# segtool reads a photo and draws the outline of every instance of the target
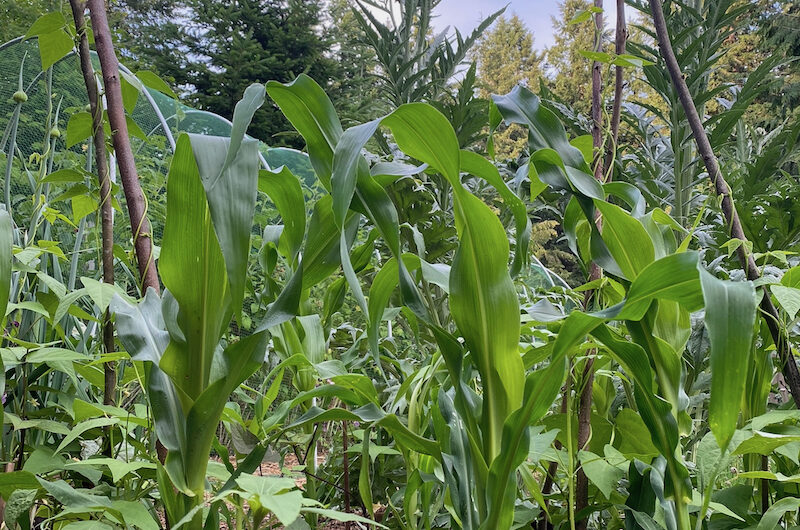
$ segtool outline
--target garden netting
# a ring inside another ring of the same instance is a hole
[[[92,170],[91,139],[85,139],[70,146],[70,116],[87,110],[88,101],[77,54],[69,54],[46,72],[42,71],[37,39],[19,39],[0,45],[0,168],[6,171],[11,131],[10,123],[16,105],[12,96],[18,90],[21,68],[23,88],[28,98],[21,108],[9,183],[12,214],[17,225],[28,226],[33,208],[32,199],[41,176],[37,158],[48,151],[48,143],[53,139],[54,155],[46,173],[51,174],[59,169],[81,167]],[[152,224],[155,244],[160,242],[166,214],[166,180],[175,140],[181,132],[229,137],[232,125],[224,117],[188,106],[168,95],[140,84],[133,109],[127,109],[132,120],[129,127],[139,176],[148,202],[148,216]],[[77,220],[74,211],[77,198],[88,195],[97,187],[87,171],[85,183],[46,184],[46,194],[51,209],[74,221],[74,227],[62,219],[46,225],[43,239],[58,242],[66,257],[66,264],[75,252],[80,253],[77,276],[99,277],[99,237],[94,214]],[[266,168],[288,167],[306,185],[309,196],[314,194],[315,176],[306,154],[294,149],[269,146],[260,141],[261,161]],[[131,248],[131,231],[125,216],[118,216],[113,229],[120,252]],[[261,197],[257,217],[261,224],[277,221],[277,213],[270,203]],[[121,64],[124,80],[138,84],[137,78]],[[69,271],[53,270],[52,275],[67,284]],[[119,191],[116,196],[124,213],[124,195]],[[93,53],[94,68],[99,72],[99,62]],[[112,179],[116,180],[116,167],[111,163]],[[254,225],[253,232],[260,235],[260,228]]]

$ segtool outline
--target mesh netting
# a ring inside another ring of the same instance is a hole
[[[88,101],[77,55],[71,54],[59,61],[47,73],[42,71],[37,41],[18,39],[0,46],[0,147],[0,167],[5,173],[11,133],[11,124],[16,105],[11,96],[18,90],[20,70],[28,100],[21,107],[9,182],[10,207],[15,223],[22,228],[30,226],[36,196],[42,196],[51,210],[65,217],[50,217],[38,231],[36,240],[56,240],[67,257],[62,263],[67,263],[79,252],[78,276],[98,276],[100,249],[98,219],[93,213],[76,222],[81,195],[86,196],[98,187],[90,180],[93,161],[91,140],[87,139],[67,148],[70,132],[68,126],[70,116],[85,111]],[[194,109],[158,91],[144,88],[129,113],[135,125],[131,127],[131,141],[142,186],[148,201],[148,216],[152,225],[155,245],[160,245],[166,213],[166,180],[175,138],[182,132],[229,137],[232,124],[226,119],[210,112]],[[293,149],[269,147],[261,142],[262,165],[269,168],[285,165],[298,176],[312,195],[316,179],[306,154]],[[40,184],[41,177],[61,169],[80,168],[89,169],[84,182]],[[118,215],[115,224],[115,241],[123,249],[131,249],[131,231],[126,216]],[[261,196],[257,216],[261,222],[278,222],[276,210]],[[52,159],[42,166],[38,160],[52,152]],[[123,193],[117,192],[116,197],[125,213]],[[251,304],[245,303],[246,317],[259,318],[254,314],[249,316]],[[59,128],[60,136],[51,136],[51,128]],[[62,282],[66,273],[52,271]],[[123,279],[127,273],[124,266],[117,277]],[[122,67],[123,73],[133,80],[133,76]],[[98,61],[94,55],[95,70],[99,71]],[[253,234],[260,234],[260,227],[254,227]],[[136,137],[137,126],[143,137]]]

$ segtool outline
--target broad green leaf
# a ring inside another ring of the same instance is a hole
[[[624,475],[624,472],[616,466],[610,464],[605,458],[591,452],[580,450],[578,456],[582,469],[588,478],[601,492],[606,499],[611,499],[611,495]]]
[[[697,456],[697,467],[698,489],[705,495],[710,492],[716,478],[722,469],[721,468],[727,464],[728,458],[720,448],[713,434],[709,431],[702,439],[698,445]]]
[[[800,483],[800,474],[788,476],[780,472],[776,473],[765,471],[750,471],[748,472],[742,472],[737,475],[739,478],[760,480],[763,479],[787,483]]]
[[[71,115],[67,124],[66,135],[66,147],[69,148],[82,142],[92,136],[93,125],[91,113],[87,112],[78,112]],[[83,182],[83,177],[76,182]]]
[[[302,245],[306,228],[306,212],[302,189],[298,178],[293,175],[289,169],[284,166],[276,171],[263,170],[259,171],[258,189],[270,198],[280,213],[283,223],[283,228],[278,249],[290,262],[294,262]]]
[[[95,465],[102,465],[107,467],[111,473],[113,482],[118,483],[127,475],[140,469],[156,469],[155,463],[144,461],[134,461],[128,462],[115,458],[101,457],[103,458],[92,458],[83,462]]]
[[[500,221],[484,203],[465,191],[457,206],[457,217],[461,218],[460,243],[452,264],[450,280],[450,301],[452,316],[472,355],[481,377],[484,394],[483,406],[484,444],[487,459],[492,460],[500,450],[502,430],[505,419],[521,405],[524,389],[523,366],[519,351],[520,312],[515,288],[507,269],[509,250],[507,237]]]
[[[462,150],[460,156],[461,170],[465,172],[482,178],[495,188],[514,215],[515,220],[517,244],[513,263],[511,267],[511,276],[516,276],[528,262],[528,249],[531,233],[531,225],[526,206],[518,196],[511,191],[494,165],[478,154],[470,151]],[[531,196],[530,201],[536,198]]]
[[[611,54],[604,52],[599,52],[587,50],[579,50],[580,55],[584,57],[593,61],[607,64],[612,62],[613,58],[612,58]]]
[[[36,350],[28,354],[25,358],[26,362],[33,363],[61,362],[66,361],[85,361],[90,359],[86,354],[68,349],[55,347],[44,347]]]
[[[26,39],[31,37],[53,32],[65,28],[67,24],[66,18],[61,11],[53,11],[40,16],[32,25],[25,34]]]
[[[80,277],[81,281],[87,293],[102,312],[108,308],[114,296],[118,294],[122,296],[126,296],[124,292],[116,285],[98,281],[94,279],[86,277]]]
[[[46,431],[59,434],[67,435],[71,432],[65,424],[54,420],[38,418],[34,419],[22,419],[18,416],[7,411],[4,416],[4,423],[12,425],[13,430],[19,431],[27,429],[37,429],[41,431]]]
[[[444,116],[430,105],[422,103],[410,103],[400,107],[383,119],[382,124],[390,128],[399,147],[406,153],[440,171],[449,181],[453,187],[461,187],[459,178],[460,164],[460,152],[456,135],[451,125]]]
[[[98,204],[94,197],[87,195],[79,195],[71,198],[72,214],[72,221],[77,224],[83,218],[95,212],[98,208]]]
[[[165,81],[164,81],[156,74],[147,70],[141,70],[136,73],[136,77],[141,81],[144,86],[150,88],[167,95],[177,100],[178,97]]]
[[[753,454],[768,455],[778,448],[789,443],[800,441],[800,435],[785,435],[759,431],[754,431],[752,436],[744,439],[736,446],[732,454]]]
[[[84,490],[76,489],[71,486],[62,480],[49,481],[41,478],[37,478],[38,483],[42,487],[59,502],[70,508],[83,508],[93,510],[100,510],[111,507],[112,501],[107,497],[88,493]]]
[[[792,287],[788,287],[781,285],[771,285],[770,290],[781,307],[787,314],[790,320],[794,319],[800,309],[800,289]]]
[[[140,83],[131,78],[128,74],[121,72],[120,82],[122,94],[123,106],[125,111],[128,115],[132,114],[136,106],[140,92],[140,89],[144,90]]]
[[[72,39],[68,33],[62,29],[58,29],[49,33],[43,33],[38,35],[38,43],[42,67],[42,70],[46,70],[52,66],[61,59],[73,50],[74,44]]]
[[[627,295],[625,306],[617,316],[621,319],[630,320],[642,320],[653,299],[661,299],[674,301],[679,303],[689,311],[696,311],[703,307],[704,302],[702,296],[699,273],[697,266],[699,255],[695,252],[686,252],[667,256],[656,261],[645,267],[632,283]]]
[[[641,223],[620,207],[604,201],[594,200],[595,206],[603,214],[602,238],[614,259],[626,278],[630,280],[635,280],[639,273],[655,260],[655,252],[652,240]]]
[[[315,285],[333,273],[340,265],[340,233],[333,218],[332,201],[330,196],[326,195],[315,204],[308,227],[304,251],[304,257],[303,264],[304,268],[303,287],[307,289]],[[352,244],[359,226],[360,215],[351,213],[347,221],[346,234],[346,241],[348,250]]]
[[[96,419],[87,420],[76,425],[60,443],[55,452],[60,452],[73,441],[79,438],[84,433],[89,430],[116,424],[120,421],[116,418],[94,418]]]
[[[800,498],[789,497],[785,497],[773,503],[763,515],[758,525],[757,530],[771,530],[777,528],[781,519],[785,513],[797,510],[800,506]]]
[[[132,526],[141,530],[158,530],[160,526],[143,502],[139,501],[113,500],[111,508],[121,515],[127,525]]]
[[[591,171],[580,150],[571,145],[568,141],[563,126],[554,113],[542,106],[538,97],[525,87],[518,85],[507,95],[495,95],[491,97],[506,123],[515,123],[528,126],[530,152],[533,153],[544,148],[551,148],[555,150],[565,165],[581,170],[591,175]]]
[[[617,66],[630,67],[640,68],[644,66],[649,66],[655,64],[654,62],[648,60],[634,55],[628,54],[620,54],[615,57],[611,63],[612,64]]]
[[[27,515],[36,498],[39,489],[16,489],[6,501],[5,506],[4,520],[6,528],[17,528],[17,521],[23,514]]]
[[[755,291],[751,282],[733,282],[719,280],[703,269],[699,272],[706,307],[705,324],[709,334],[711,350],[710,356],[711,394],[709,409],[709,425],[721,448],[726,448],[735,430],[741,407],[741,402],[746,386],[748,375],[751,371],[751,354],[757,303]]]
[[[325,518],[343,522],[356,522],[368,526],[374,526],[380,528],[387,528],[386,526],[369,519],[357,515],[352,513],[336,511],[336,510],[327,509],[312,507],[306,507],[301,510],[305,513],[311,513],[316,514]]]
[[[615,440],[619,440],[619,445],[618,450],[629,458],[636,458],[647,461],[658,454],[658,450],[653,444],[652,439],[647,427],[644,423],[641,418],[634,410],[627,408],[622,408],[614,419],[616,433]]]
[[[297,490],[294,481],[290,478],[262,476],[243,474],[236,479],[236,484],[245,492],[250,495],[250,498],[274,514],[283,525],[288,526],[299,517],[303,502],[303,496],[301,491]]]
[[[352,127],[344,132],[336,144],[333,157],[333,164],[331,180],[331,194],[333,198],[333,211],[335,219],[340,228],[344,225],[345,218],[356,189],[356,184],[358,180],[359,165],[362,165],[361,170],[365,170],[366,163],[361,154],[361,149],[375,133],[381,121],[379,119]]]
[[[167,182],[167,218],[164,230],[159,266],[162,281],[176,302],[175,310],[163,312],[171,340],[159,363],[160,367],[189,398],[196,399],[208,384],[213,356],[223,330],[231,316],[231,295],[228,286],[225,261],[213,227],[211,215],[189,137],[182,134],[178,140]],[[185,413],[189,409],[184,401]]]
[[[20,490],[40,489],[40,485],[36,477],[33,473],[26,471],[12,471],[0,474],[0,496],[7,500],[15,490]]]
[[[790,287],[800,288],[800,266],[795,266],[785,272],[781,279],[781,284],[785,286]]]
[[[224,260],[233,313],[239,318],[243,299],[246,280],[247,260],[250,247],[250,237],[257,195],[259,162],[258,155],[258,141],[243,136],[255,112],[264,101],[264,89],[262,85],[251,85],[246,91],[244,97],[236,106],[230,139],[201,135],[191,135],[191,147],[196,163],[197,173],[202,181],[213,229]],[[184,161],[187,167],[191,167],[192,163]],[[168,224],[170,210],[168,201]]]
[[[158,364],[169,342],[169,336],[164,323],[161,308],[161,300],[153,289],[149,287],[144,297],[138,304],[131,303],[125,300],[120,296],[114,296],[109,305],[110,311],[116,314],[116,326],[119,339],[133,360],[148,361]]]
[[[785,422],[797,422],[800,418],[800,410],[778,410],[771,410],[754,418],[751,419],[749,425],[753,431],[758,431],[762,430],[769,425],[773,425]]]
[[[41,180],[42,183],[76,183],[78,182],[82,183],[85,181],[85,177],[83,173],[74,169],[60,169],[49,174]]]
[[[136,138],[140,139],[144,142],[150,141],[147,135],[141,128],[138,124],[131,116],[126,114],[126,123],[130,136]]]
[[[320,86],[307,75],[302,74],[286,85],[271,80],[266,86],[267,93],[274,100],[288,120],[305,139],[310,160],[315,172],[325,188],[329,190],[333,164],[333,154],[342,132],[342,127],[330,100]]]

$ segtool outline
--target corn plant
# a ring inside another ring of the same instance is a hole
[[[161,298],[150,290],[138,306],[116,298],[113,308],[117,316],[120,339],[135,360],[148,361],[147,388],[158,438],[169,452],[158,481],[169,519],[174,525],[186,517],[191,527],[201,528],[207,464],[217,425],[228,396],[263,363],[267,337],[266,326],[239,341],[221,342],[232,318],[240,318],[252,222],[258,183],[257,141],[245,137],[245,131],[254,113],[264,101],[264,86],[252,85],[237,105],[231,139],[182,135],[178,140],[167,183],[167,217],[159,262],[160,275],[167,290]],[[297,301],[288,288],[267,319],[296,311]]]

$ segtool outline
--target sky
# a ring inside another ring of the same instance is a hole
[[[434,27],[438,29],[448,26],[457,28],[463,35],[469,33],[483,19],[508,4],[505,15],[516,14],[534,35],[534,48],[540,52],[554,43],[553,36],[552,17],[557,17],[559,13],[559,0],[442,0],[434,12],[440,16],[434,21]],[[608,30],[615,29],[616,15],[614,8],[614,2],[609,1],[605,10],[605,24]],[[627,20],[632,20],[636,11],[627,5],[625,9]]]
[[[442,28],[449,25],[458,29],[463,34],[469,33],[482,19],[508,4],[505,15],[515,13],[534,34],[534,47],[540,51],[553,43],[552,17],[558,14],[559,0],[442,0],[435,10],[439,16],[434,23],[436,28]]]

